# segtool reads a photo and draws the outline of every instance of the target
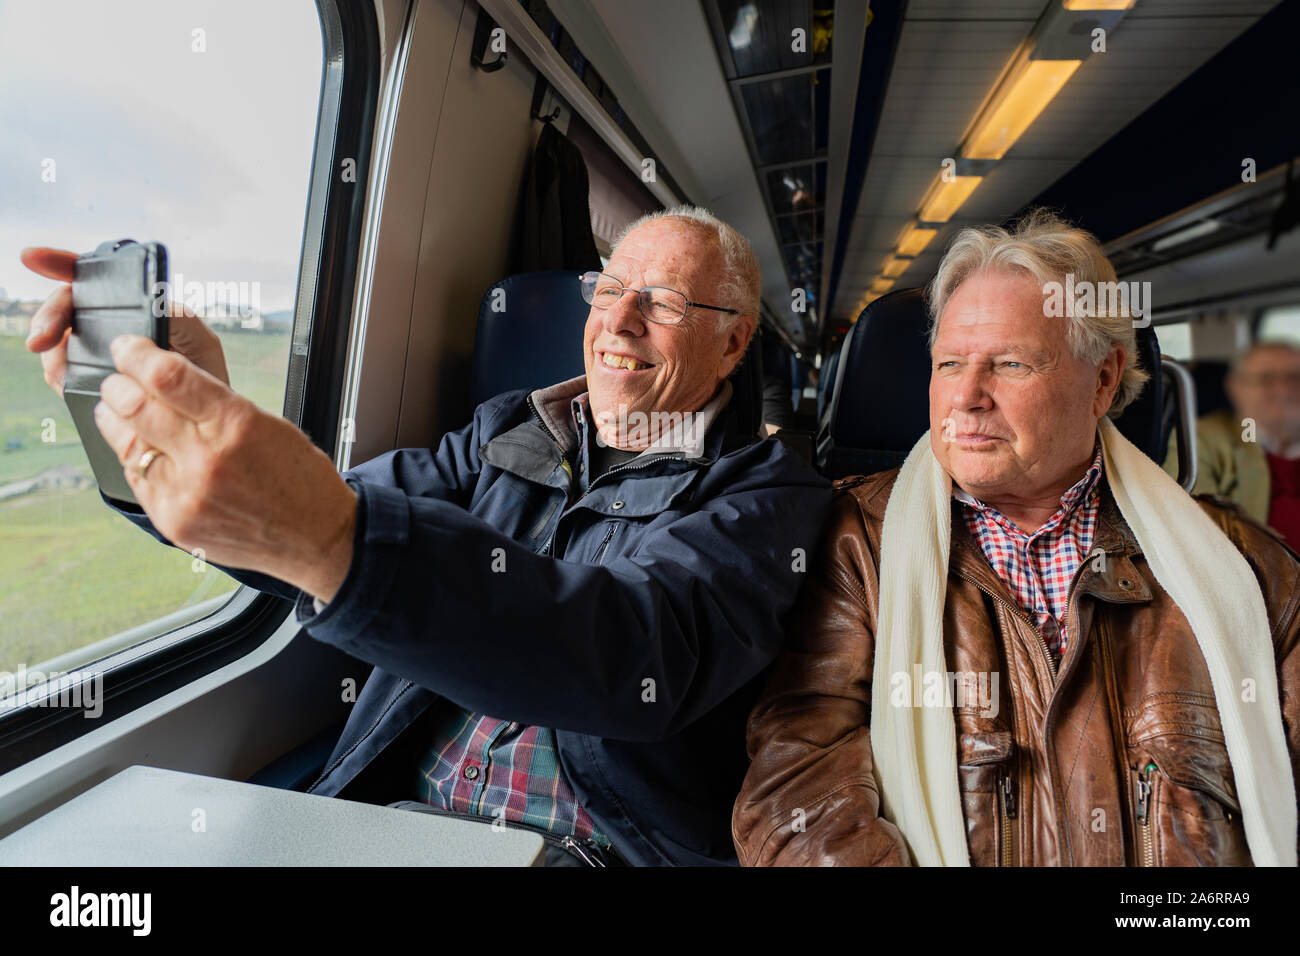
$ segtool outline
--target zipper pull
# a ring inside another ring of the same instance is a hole
[[[1137,803],[1137,821],[1139,825],[1146,826],[1149,822],[1149,799],[1152,788],[1149,778],[1149,772],[1157,768],[1152,763],[1137,771],[1137,783],[1136,787]]]
[[[606,867],[606,863],[601,859],[590,854],[588,847],[578,842],[571,835],[565,835],[562,840],[562,846],[577,854],[588,866],[595,867]]]
[[[1004,774],[1001,779],[1001,790],[1003,801],[1004,812],[1008,818],[1015,818],[1017,811],[1015,797],[1014,783],[1010,774]]]

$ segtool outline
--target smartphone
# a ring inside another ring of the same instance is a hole
[[[67,367],[63,394],[100,489],[108,498],[137,504],[116,454],[104,439],[95,423],[93,410],[100,397],[100,386],[104,378],[116,371],[110,352],[110,343],[121,334],[145,335],[162,348],[168,348],[169,334],[166,295],[168,278],[166,249],[161,243],[139,243],[125,239],[104,242],[92,252],[77,258],[72,286],[73,318],[67,349]]]

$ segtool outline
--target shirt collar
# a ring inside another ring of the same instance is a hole
[[[1283,446],[1260,431],[1259,436],[1259,444],[1268,452],[1277,457],[1288,460],[1300,458],[1300,442],[1296,442]]]
[[[1104,470],[1103,455],[1100,440],[1095,443],[1093,460],[1085,474],[1061,496],[1059,508],[1039,531],[1045,530],[1058,526],[1069,517],[1076,508],[1094,492]],[[987,512],[1000,515],[998,511],[975,498],[954,484],[953,489],[953,497],[964,505],[980,512]]]
[[[734,390],[730,380],[723,379],[711,400],[700,409],[692,413],[672,416],[668,428],[649,447],[637,454],[635,460],[652,455],[674,454],[690,460],[705,458],[705,439],[714,423],[730,401]],[[532,393],[534,404],[546,424],[562,438],[568,452],[577,447],[580,435],[589,427],[594,438],[588,392],[585,386],[585,376]],[[569,415],[560,420],[557,406],[567,399]],[[565,426],[562,430],[558,427],[561,421]]]

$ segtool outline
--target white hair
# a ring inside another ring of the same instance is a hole
[[[709,232],[723,258],[724,276],[715,293],[719,301],[710,301],[709,304],[737,309],[740,315],[718,312],[718,331],[726,331],[742,314],[753,317],[757,326],[761,297],[761,272],[750,242],[734,228],[719,219],[706,209],[691,205],[679,205],[645,214],[630,223],[621,230],[614,244],[615,249],[635,229],[650,222],[667,219],[690,223]]]
[[[931,314],[929,341],[933,348],[939,320],[948,300],[965,279],[987,271],[1017,271],[1034,277],[1042,284],[1064,281],[1066,275],[1073,275],[1074,285],[1117,283],[1117,275],[1094,235],[1065,221],[1049,210],[1036,208],[1007,229],[996,226],[967,227],[958,234],[946,252],[927,291]],[[1127,357],[1121,380],[1108,413],[1114,419],[1139,395],[1149,375],[1140,364],[1132,315],[1127,307],[1103,308],[1098,294],[1095,308],[1073,308],[1067,334],[1071,353],[1081,361],[1099,365],[1116,343],[1124,347]]]

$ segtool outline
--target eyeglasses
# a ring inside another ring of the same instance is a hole
[[[672,289],[661,287],[646,287],[639,290],[629,289],[618,279],[600,272],[589,271],[580,276],[581,288],[583,299],[597,309],[607,309],[619,301],[625,292],[636,292],[640,309],[646,319],[657,324],[674,325],[681,322],[689,308],[693,307],[733,314],[740,314],[738,310],[691,301],[682,293]]]

